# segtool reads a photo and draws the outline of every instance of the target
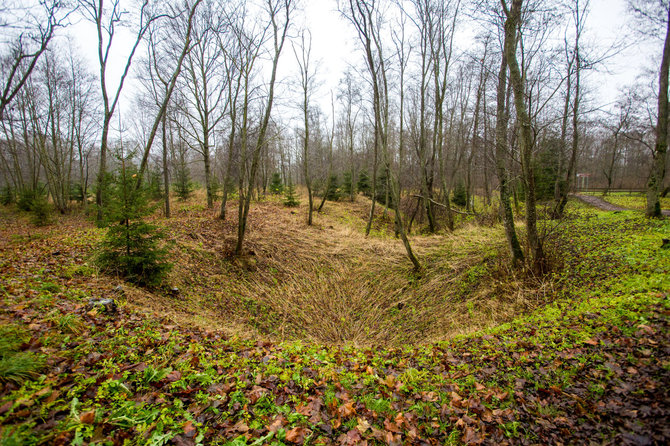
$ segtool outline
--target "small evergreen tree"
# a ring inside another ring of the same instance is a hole
[[[84,199],[83,193],[83,189],[80,183],[75,183],[71,185],[70,190],[70,200],[80,202],[78,203],[83,203]]]
[[[455,186],[453,192],[453,196],[452,201],[455,205],[463,207],[467,205],[467,195],[464,183],[459,180]]]
[[[33,206],[34,200],[38,197],[39,193],[37,190],[29,189],[25,189],[20,192],[17,204],[18,209],[23,211],[30,212]]]
[[[326,200],[337,201],[340,197],[339,179],[337,175],[334,174],[330,176],[327,186],[329,186],[325,192],[325,196]]]
[[[223,186],[222,182],[221,182],[217,176],[213,175],[210,179],[210,188],[213,200],[215,201],[220,200],[222,196]]]
[[[14,203],[15,197],[13,189],[8,185],[7,185],[0,190],[0,204],[6,206]]]
[[[355,193],[354,185],[352,180],[352,176],[351,172],[347,171],[348,172],[344,172],[343,177],[342,188],[342,192],[344,196],[350,196],[353,192]]]
[[[40,194],[38,194],[32,201],[30,210],[32,215],[32,222],[37,226],[43,226],[47,225],[51,223],[51,219],[52,211],[46,197]]]
[[[97,262],[104,271],[120,275],[130,282],[145,286],[158,286],[172,266],[167,260],[167,249],[159,243],[164,237],[157,227],[144,221],[142,218],[153,211],[148,205],[148,195],[146,186],[136,190],[136,168],[130,162],[131,156],[120,157],[121,167],[114,177],[108,189],[109,199],[103,211],[103,224],[109,228],[100,247]]]
[[[535,176],[536,198],[539,201],[551,200],[554,196],[554,190],[556,182],[558,178],[559,162],[559,150],[555,147],[557,144],[550,145],[551,141],[544,144],[549,147],[546,147],[539,153],[533,166],[533,172]],[[562,179],[560,185],[565,186]]]
[[[366,196],[370,196],[371,192],[370,178],[369,177],[366,171],[362,171],[361,173],[360,171],[359,178],[357,184],[357,190],[361,192]]]
[[[284,205],[288,207],[297,207],[300,203],[297,197],[295,192],[295,188],[290,178],[289,179],[288,183],[284,191]]]
[[[158,169],[152,169],[149,175],[147,189],[148,187],[148,194],[152,200],[160,200],[164,198],[163,191],[163,183],[162,172]]]
[[[178,162],[175,171],[174,184],[173,186],[176,193],[180,200],[187,200],[190,196],[192,192],[194,187],[190,177],[190,173],[187,164],[182,159],[181,162]]]
[[[278,195],[282,193],[284,189],[280,173],[278,172],[274,172],[276,173],[273,173],[270,185],[270,192],[275,195]]]

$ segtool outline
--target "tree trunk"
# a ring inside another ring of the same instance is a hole
[[[211,182],[211,161],[210,159],[209,136],[205,135],[204,143],[203,148],[203,153],[205,180],[207,200],[207,205],[208,209],[213,208],[213,194]]]
[[[497,173],[500,185],[500,201],[503,215],[502,216],[509,248],[512,256],[512,260],[515,265],[522,263],[524,256],[516,232],[513,212],[510,199],[511,195],[509,178],[509,174],[507,170],[507,163],[508,141],[507,137],[508,123],[508,115],[506,111],[507,93],[507,60],[504,51],[501,58],[501,64],[499,74],[497,92],[496,139],[495,143],[496,147],[495,154]]]
[[[522,170],[525,182],[526,223],[527,238],[532,258],[533,268],[538,274],[545,270],[545,259],[540,238],[537,229],[537,219],[535,181],[532,165],[532,134],[530,117],[526,108],[524,79],[516,58],[517,37],[517,30],[520,23],[523,0],[514,0],[505,24],[505,51],[510,73],[510,81],[513,93],[518,125],[520,134],[518,139],[521,157]]]
[[[100,159],[97,182],[96,198],[97,214],[97,220],[98,222],[102,221],[103,216],[102,212],[103,200],[104,200],[103,193],[106,186],[105,183],[106,169],[107,146],[109,127],[111,118],[111,114],[106,113],[104,117],[101,141],[100,154]]]
[[[665,161],[668,143],[668,95],[669,79],[670,57],[670,8],[668,14],[666,35],[659,77],[658,116],[655,148],[653,156],[653,162],[652,169],[647,187],[647,202],[646,215],[649,217],[662,217],[659,196],[661,191],[665,173]]]
[[[162,121],[162,154],[163,170],[164,192],[165,218],[170,218],[171,214],[170,207],[170,199],[169,194],[170,190],[169,185],[168,154],[167,132],[166,125],[166,115],[164,115]]]

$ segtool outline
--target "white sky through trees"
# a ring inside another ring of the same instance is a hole
[[[319,105],[325,115],[330,115],[330,91],[335,91],[344,72],[349,66],[362,67],[363,58],[354,29],[337,11],[337,0],[304,0],[296,15],[292,19],[296,27],[306,26],[312,34],[312,55],[316,69],[317,90],[313,101]],[[658,70],[662,43],[660,35],[655,41],[648,39],[629,46],[600,66],[597,72],[586,73],[585,86],[592,107],[608,108],[616,99],[623,87],[632,84],[643,71]],[[633,20],[624,0],[591,0],[591,10],[587,19],[587,32],[583,41],[586,46],[601,48],[601,52],[614,43],[634,39],[630,30]],[[293,84],[298,75],[297,67],[291,47],[287,45],[282,55],[279,69],[281,84],[277,99],[277,111],[272,114],[282,113],[282,122],[287,122],[286,115],[298,115],[297,106],[300,99]],[[91,71],[97,75],[97,38],[93,24],[81,19],[76,19],[75,23],[67,29],[67,34],[82,56],[90,63]],[[108,73],[109,85],[113,85],[122,72],[126,56],[132,44],[132,36],[120,27],[113,49]],[[474,33],[473,26],[464,15],[458,26],[457,51],[461,52],[472,44]],[[134,95],[138,84],[132,80],[125,88],[120,107],[124,120],[133,118],[125,115],[132,112]],[[387,58],[391,53],[392,45],[388,43]],[[146,50],[140,49],[137,55],[142,57]],[[408,22],[408,31],[413,26]],[[297,35],[297,28],[292,34]]]

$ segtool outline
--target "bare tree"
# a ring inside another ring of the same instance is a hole
[[[86,19],[92,22],[96,26],[98,45],[98,59],[100,75],[100,83],[103,108],[98,174],[96,196],[96,204],[98,208],[97,219],[102,220],[103,194],[105,187],[106,168],[110,125],[133,60],[135,53],[152,22],[156,20],[161,16],[149,14],[149,0],[142,0],[138,15],[139,22],[135,34],[134,42],[126,59],[123,72],[116,86],[110,90],[107,75],[109,59],[117,30],[124,20],[126,13],[122,8],[119,0],[112,0],[110,5],[106,6],[103,0],[79,0],[80,10]]]
[[[391,156],[389,148],[389,92],[387,74],[383,52],[383,46],[381,32],[382,21],[378,3],[374,0],[348,0],[347,6],[341,11],[356,29],[359,39],[364,49],[366,62],[372,85],[374,122],[374,135],[375,155],[380,147],[381,148],[386,176],[388,180],[390,191],[396,204],[394,208],[396,227],[399,231],[408,256],[414,267],[415,271],[421,270],[421,265],[414,254],[405,230],[398,204],[400,197],[397,180],[393,175],[391,167]],[[368,223],[368,232],[374,213],[374,202],[376,198],[373,192],[373,202],[370,219]],[[373,183],[377,177],[373,174]]]
[[[629,4],[639,21],[644,24],[644,28],[651,32],[658,29],[658,36],[661,31],[665,31],[665,36],[658,78],[658,87],[656,133],[656,141],[652,153],[652,166],[646,189],[647,204],[645,213],[649,217],[662,217],[659,197],[662,189],[665,175],[666,157],[668,142],[668,96],[670,65],[670,3],[666,0],[629,0]]]
[[[607,181],[607,185],[603,192],[603,196],[607,195],[613,184],[614,170],[615,166],[621,155],[622,136],[628,129],[633,102],[630,93],[621,98],[617,104],[617,120],[613,126],[608,126],[612,134],[611,153],[608,161],[603,171]]]
[[[176,11],[172,8],[169,9],[170,15],[175,18],[170,22],[175,25],[172,30],[178,34],[183,33],[182,47],[174,67],[156,117],[144,147],[144,150],[137,175],[136,184],[136,189],[139,189],[142,183],[143,175],[146,168],[150,151],[156,134],[166,112],[171,97],[180,74],[184,59],[191,49],[193,24],[195,15],[202,0],[194,0],[192,4],[187,1],[184,5],[184,10],[180,11]]]
[[[212,169],[211,165],[212,139],[216,128],[222,121],[226,115],[226,77],[223,73],[222,67],[224,55],[224,50],[219,40],[225,37],[227,23],[226,15],[216,6],[218,2],[208,1],[200,11],[195,21],[193,30],[195,43],[187,55],[186,60],[185,78],[181,89],[188,92],[187,98],[190,106],[186,108],[186,116],[191,125],[187,130],[191,137],[198,142],[197,149],[203,157],[208,209],[213,207]]]
[[[6,22],[0,29],[11,29],[13,32],[18,29],[18,35],[11,35],[3,36],[9,53],[1,56],[0,63],[0,121],[4,119],[5,110],[24,86],[37,64],[49,45],[57,29],[66,25],[70,12],[62,1],[56,0],[40,1],[38,8],[40,12],[36,12],[31,8],[19,7],[19,16],[13,15],[17,23]]]
[[[355,135],[358,115],[360,111],[358,104],[360,101],[360,92],[355,83],[354,74],[352,70],[348,68],[340,82],[340,86],[338,95],[338,99],[343,102],[344,110],[343,122],[345,143],[348,152],[349,166],[351,181],[350,200],[354,202],[357,179],[355,156]]]
[[[506,17],[505,26],[505,54],[509,68],[510,82],[514,96],[514,102],[519,132],[518,139],[523,174],[525,183],[526,225],[527,238],[532,258],[533,267],[537,273],[545,270],[545,258],[540,237],[537,228],[537,216],[535,182],[532,161],[533,138],[530,118],[526,105],[526,95],[525,78],[522,74],[517,58],[518,30],[521,25],[521,20],[523,4],[523,0],[512,0],[511,8],[508,8],[506,0],[500,0]]]
[[[246,143],[246,132],[248,117],[249,87],[254,63],[260,51],[262,42],[248,37],[243,25],[244,15],[237,17],[230,15],[228,21],[231,27],[231,35],[226,39],[219,35],[217,41],[223,52],[223,66],[226,79],[225,84],[227,88],[227,105],[229,129],[227,143],[227,158],[223,183],[223,194],[219,218],[225,221],[226,215],[226,207],[231,179],[234,155],[238,134],[239,117],[238,112],[242,109],[242,122],[240,133],[245,138],[242,142]],[[239,102],[241,92],[243,96],[243,105],[241,108]]]
[[[311,34],[307,31],[303,30],[300,34],[299,53],[294,44],[293,49],[299,69],[300,74],[300,84],[302,99],[300,107],[303,114],[303,124],[304,126],[302,138],[303,142],[302,147],[302,155],[303,173],[308,195],[308,215],[307,224],[312,226],[313,220],[313,194],[311,180],[311,173],[309,168],[310,162],[310,122],[309,111],[310,105],[309,101],[314,87],[314,78],[315,74],[310,67],[311,57]]]
[[[503,43],[496,95],[496,123],[495,150],[496,170],[499,182],[500,204],[502,208],[503,220],[507,240],[514,265],[523,262],[524,256],[517,236],[513,212],[511,204],[511,194],[510,175],[507,167],[509,149],[507,136],[509,115],[506,107],[508,96],[507,75],[508,69],[507,54],[505,50],[507,46],[507,39],[516,39],[516,29],[513,35],[506,33],[507,24],[505,23]]]
[[[579,124],[581,97],[581,78],[583,66],[580,43],[585,24],[586,17],[589,11],[590,1],[586,0],[580,5],[580,0],[574,0],[571,9],[574,25],[574,44],[571,52],[567,51],[568,45],[566,39],[566,47],[567,83],[563,114],[561,134],[561,147],[558,172],[555,189],[555,196],[556,204],[553,211],[553,218],[560,218],[563,214],[567,201],[571,182],[575,172],[579,142]],[[566,144],[566,130],[568,118],[568,112],[571,94],[572,94],[572,144],[569,158],[566,160],[565,148]],[[574,75],[574,92],[571,91]]]
[[[235,251],[236,255],[241,255],[246,231],[250,204],[259,164],[261,152],[266,143],[266,135],[274,102],[275,86],[279,61],[288,33],[291,21],[291,15],[295,6],[293,0],[266,0],[266,10],[269,15],[269,25],[272,31],[272,55],[271,74],[268,86],[268,91],[261,120],[258,128],[256,142],[251,154],[248,177],[245,188],[244,175],[240,174],[239,189],[238,236]],[[249,94],[248,85],[245,85],[243,115],[244,122],[248,119]],[[242,146],[244,152],[248,141],[248,128],[246,122],[242,126]],[[246,62],[253,64],[256,57]]]
[[[333,95],[331,90],[331,118],[332,120],[331,124],[330,133],[327,138],[328,152],[328,170],[325,191],[319,206],[318,207],[318,212],[321,212],[322,209],[328,196],[328,194],[331,188],[331,184],[333,172],[333,154],[335,135],[336,126],[335,121],[335,108]],[[351,192],[354,188],[352,183]]]
[[[165,208],[166,217],[170,217],[168,168],[167,163],[167,109],[182,68],[184,60],[191,50],[193,24],[196,13],[202,0],[195,0],[192,5],[185,3],[183,11],[175,11],[171,6],[168,11],[172,18],[166,31],[165,26],[159,29],[153,24],[149,26],[149,88],[152,92],[152,96],[157,112],[147,139],[144,143],[144,148],[136,181],[136,188],[140,187],[151,149],[159,126],[162,128],[162,153]],[[174,39],[175,34],[183,39],[177,40],[181,45],[175,44]]]

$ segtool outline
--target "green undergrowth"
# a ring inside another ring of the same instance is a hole
[[[0,444],[233,444],[505,444],[664,443],[667,439],[668,384],[670,380],[669,331],[670,250],[659,248],[670,232],[668,220],[647,220],[635,212],[605,213],[578,208],[546,242],[557,266],[546,290],[548,304],[512,321],[477,333],[437,343],[416,342],[397,348],[335,346],[303,341],[275,343],[226,337],[219,332],[174,325],[166,319],[141,315],[122,305],[117,315],[87,309],[87,300],[97,292],[83,285],[93,272],[68,266],[19,274],[6,259],[0,263],[2,332],[0,350],[3,360],[24,354],[36,362],[24,373],[0,377]],[[465,271],[464,291],[491,270],[474,264]],[[53,270],[67,279],[68,287],[58,286]],[[428,261],[437,262],[439,250],[433,251]]]
[[[631,209],[642,210],[646,210],[646,194],[638,192],[611,192],[604,196],[603,197],[601,192],[592,192],[588,195],[593,195],[599,197],[608,202],[618,206]],[[659,197],[661,208],[664,209],[670,209],[670,197]]]

